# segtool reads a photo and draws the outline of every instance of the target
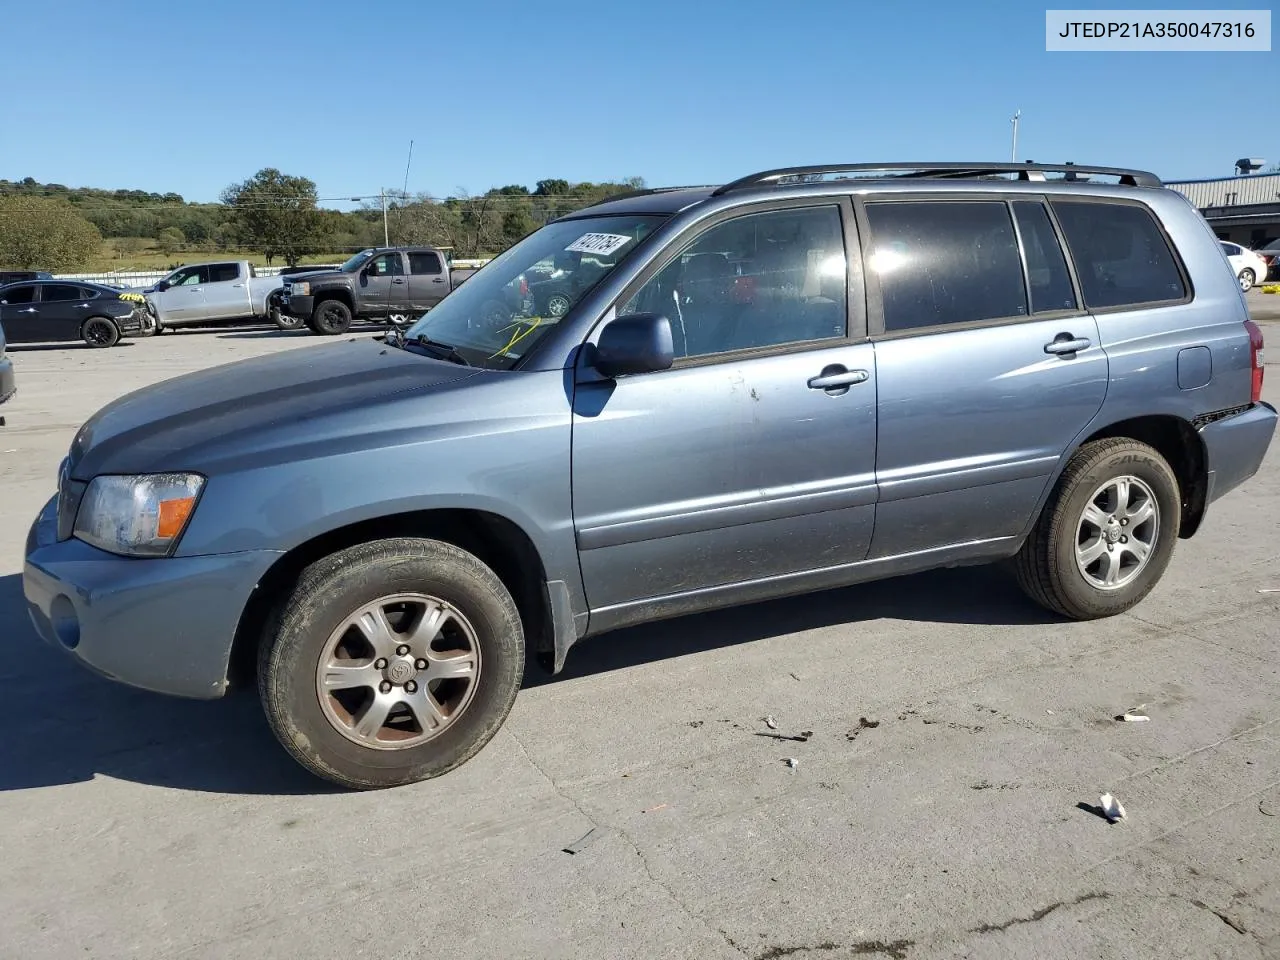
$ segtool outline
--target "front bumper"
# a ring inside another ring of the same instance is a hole
[[[165,559],[130,559],[110,554],[76,540],[56,541],[57,497],[42,509],[28,535],[22,584],[31,620],[41,637],[101,675],[133,686],[165,694],[202,699],[214,699],[226,692],[229,655],[240,617],[255,586],[280,554],[266,551]]]
[[[1206,503],[1216,500],[1242,484],[1257,473],[1267,452],[1277,425],[1277,410],[1268,403],[1260,402],[1253,405],[1241,413],[1206,425],[1199,430],[1207,452],[1208,488]]]
[[[310,295],[286,296],[281,296],[281,309],[289,315],[306,319],[311,317],[315,304],[315,297]]]
[[[16,391],[16,382],[12,362],[7,356],[0,356],[0,404],[9,399]]]

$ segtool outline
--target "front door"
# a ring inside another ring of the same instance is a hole
[[[818,205],[776,205],[707,226],[635,292],[624,294],[616,313],[663,312],[672,322],[677,360],[670,370],[575,386],[573,426],[573,506],[581,567],[594,625],[624,624],[657,599],[686,610],[715,605],[722,588],[751,581],[803,580],[808,573],[865,559],[875,517],[876,375],[873,346],[860,340],[864,323],[860,281],[850,284],[844,230],[852,231],[851,208],[832,201]]]
[[[411,309],[415,317],[439,303],[449,291],[449,286],[447,270],[439,254],[429,251],[417,251],[408,253],[410,271],[409,276],[409,292]]]
[[[871,248],[868,275],[874,305],[878,288],[880,312],[873,320],[879,395],[879,439],[876,471],[880,494],[872,556],[878,558],[953,546],[1017,538],[1025,528],[1064,453],[1102,406],[1108,384],[1108,363],[1094,318],[1082,310],[1055,228],[1041,201],[895,200],[866,203]]]
[[[387,252],[373,258],[361,271],[360,282],[361,287],[359,297],[362,315],[381,317],[394,313],[408,313],[409,287],[405,273],[402,254],[398,252]]]
[[[6,340],[11,343],[39,342],[42,338],[39,320],[38,287],[34,284],[20,284],[5,289],[0,297],[0,324],[4,328]]]
[[[208,265],[196,265],[182,268],[167,278],[168,288],[150,295],[156,302],[160,317],[167,323],[193,323],[206,317],[205,285],[210,277]]]

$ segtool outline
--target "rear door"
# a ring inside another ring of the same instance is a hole
[[[0,322],[4,327],[7,340],[11,343],[39,342],[40,338],[39,314],[37,284],[19,284],[5,288],[0,296]]]
[[[895,198],[866,202],[868,271],[878,382],[879,427],[876,472],[880,495],[870,556],[878,558],[967,544],[972,550],[1020,536],[1064,453],[1102,406],[1108,383],[1108,364],[1093,317],[1084,310],[1054,222],[1043,200]]]
[[[393,313],[407,313],[409,309],[409,287],[401,252],[393,251],[377,255],[360,272],[360,312],[365,315],[381,317]]]
[[[432,307],[443,299],[450,289],[445,265],[440,255],[431,251],[414,251],[407,254],[409,263],[409,300],[412,312],[418,314]]]
[[[89,303],[83,288],[71,284],[47,283],[41,285],[38,319],[42,334],[41,339],[52,341],[69,341],[79,339],[81,327],[88,314]]]
[[[201,316],[206,319],[239,318],[252,314],[246,277],[242,275],[242,266],[237,261],[208,264],[208,279],[204,286],[204,303]]]

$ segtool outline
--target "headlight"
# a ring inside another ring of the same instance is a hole
[[[305,296],[309,295],[309,282],[298,282],[290,285],[287,292],[291,296]]]
[[[118,554],[145,557],[163,557],[170,553],[187,525],[204,484],[204,478],[195,474],[168,473],[142,476],[98,476],[91,481],[81,500],[74,524],[74,535],[85,542],[106,551]]]

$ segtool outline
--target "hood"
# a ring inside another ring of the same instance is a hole
[[[284,276],[280,277],[284,283],[301,282],[299,281],[312,282],[319,279],[341,278],[349,279],[351,274],[331,268]]]
[[[292,350],[217,367],[169,380],[131,393],[102,408],[79,430],[69,453],[71,476],[84,481],[103,473],[140,473],[188,470],[212,474],[236,461],[309,442],[334,442],[394,419],[385,409],[469,379],[481,371],[394,348],[376,340],[367,339]]]

